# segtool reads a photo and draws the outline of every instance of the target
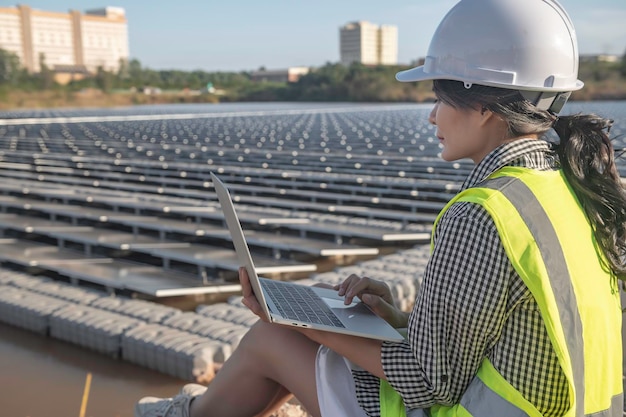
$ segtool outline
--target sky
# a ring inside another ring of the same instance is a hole
[[[251,71],[263,67],[270,69],[283,69],[293,66],[317,67],[339,61],[339,28],[349,22],[363,20],[378,24],[394,25],[398,27],[398,59],[400,64],[408,64],[426,55],[431,37],[441,19],[458,0],[178,0],[27,0],[16,2],[0,0],[0,6],[14,6],[19,3],[41,10],[63,12],[112,6],[125,8],[128,25],[130,58],[139,60],[143,67],[159,70],[167,69],[215,71]],[[626,0],[559,0],[570,16],[576,29],[580,54],[613,54],[621,56],[626,52]]]

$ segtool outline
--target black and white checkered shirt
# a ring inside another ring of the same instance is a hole
[[[427,408],[435,404],[456,405],[485,358],[545,416],[560,416],[568,406],[567,382],[552,348],[536,302],[507,257],[492,219],[484,209],[474,203],[460,202],[451,206],[440,220],[434,233],[434,250],[427,266],[415,305],[409,319],[407,341],[402,343],[384,342],[382,346],[382,365],[389,382],[401,394],[407,408]],[[464,183],[462,189],[472,187],[503,166],[522,166],[539,170],[553,170],[554,163],[547,143],[541,140],[522,139],[498,147],[476,166]],[[379,416],[379,380],[365,371],[353,371],[358,400],[369,416]]]

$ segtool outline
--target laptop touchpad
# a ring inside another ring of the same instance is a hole
[[[345,305],[343,300],[333,299],[325,297],[321,297],[324,301],[330,308],[335,309],[348,309],[356,306],[361,303],[352,302],[354,303],[347,305]]]

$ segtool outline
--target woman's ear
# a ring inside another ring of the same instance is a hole
[[[492,111],[487,108],[488,107],[483,106],[480,111],[481,121],[481,125],[484,125],[493,120],[493,118],[495,115]]]

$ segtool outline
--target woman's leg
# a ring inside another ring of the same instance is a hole
[[[261,322],[257,322],[248,332],[232,355],[226,362],[208,386],[207,391],[191,403],[190,417],[235,416],[247,416],[264,415],[275,409],[291,397],[289,393],[294,394],[312,416],[320,416],[316,387],[315,370],[316,357],[319,345],[297,331],[283,326]]]
[[[274,397],[266,408],[255,417],[271,417],[273,413],[279,409],[285,402],[294,397],[292,393],[291,393],[285,388],[281,386]]]

